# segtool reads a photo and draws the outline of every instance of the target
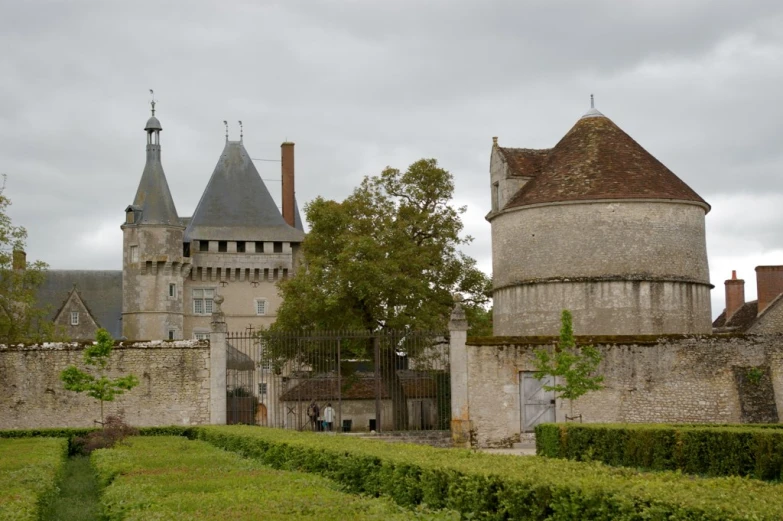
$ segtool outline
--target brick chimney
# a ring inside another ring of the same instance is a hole
[[[765,309],[779,294],[783,293],[783,266],[758,266],[755,268],[757,283],[758,305],[758,314],[762,313]]]
[[[13,250],[12,257],[12,266],[13,270],[26,270],[26,252],[22,250]]]
[[[726,322],[728,322],[735,312],[743,306],[745,302],[745,294],[744,289],[745,281],[741,279],[737,279],[736,270],[732,270],[732,275],[731,279],[725,281],[725,302],[726,300],[725,314]]]
[[[282,184],[282,216],[286,223],[291,227],[295,227],[295,202],[294,204],[295,193],[294,182],[295,184],[294,171],[294,142],[285,142],[281,144],[281,162]]]

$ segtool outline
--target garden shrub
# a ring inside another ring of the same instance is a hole
[[[554,458],[562,458],[580,461],[595,460],[614,466],[622,466],[653,470],[678,470],[688,474],[711,476],[743,476],[765,480],[780,481],[783,468],[783,431],[765,426],[647,425],[641,424],[542,424],[536,427],[536,446],[538,455]]]
[[[141,437],[109,450],[96,450],[91,458],[105,489],[101,498],[108,521],[144,519],[254,520],[258,519],[295,520],[301,519],[334,520],[358,519],[391,521],[412,519],[455,520],[459,517],[456,512],[410,511],[399,507],[387,498],[376,499],[351,495],[337,490],[333,483],[321,477],[302,473],[274,470],[254,460],[221,450],[202,441],[190,441],[180,437]]]
[[[196,429],[197,437],[224,449],[257,459],[273,467],[318,473],[338,481],[351,491],[374,495],[385,495],[406,506],[421,504],[428,507],[453,509],[470,519],[683,519],[725,520],[732,519],[779,519],[783,508],[783,487],[760,481],[731,477],[709,479],[692,477],[673,472],[641,473],[634,469],[609,467],[597,462],[585,463],[546,458],[497,456],[458,449],[441,449],[340,436],[331,436],[247,426],[205,426]],[[609,444],[610,434],[604,433],[602,443]],[[671,439],[653,432],[652,439]],[[560,441],[559,432],[548,437]]]

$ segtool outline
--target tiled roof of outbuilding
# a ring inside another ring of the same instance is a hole
[[[757,317],[758,302],[756,300],[747,302],[737,310],[727,324],[726,322],[726,313],[725,309],[713,322],[713,328],[732,328],[739,332],[747,330],[755,321]]]
[[[121,334],[122,290],[122,271],[74,270],[47,270],[45,279],[37,291],[37,300],[40,306],[49,306],[49,318],[53,320],[74,287],[99,326],[104,328],[115,338],[119,338]]]
[[[507,208],[550,202],[613,199],[661,199],[691,201],[709,206],[699,195],[609,119],[597,112],[580,119],[574,126],[546,156],[537,175],[522,187],[508,203]],[[514,161],[528,162],[533,169],[540,155],[526,153],[514,155]]]
[[[520,148],[498,147],[499,152],[503,155],[511,171],[511,174],[515,176],[534,177],[539,173],[551,149],[528,149]]]

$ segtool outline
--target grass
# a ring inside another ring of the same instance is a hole
[[[155,519],[222,521],[316,519],[325,521],[355,519],[371,520],[458,519],[456,512],[408,511],[387,499],[377,499],[344,493],[336,483],[315,475],[288,471],[274,470],[258,462],[216,448],[204,442],[175,437],[136,437],[113,449],[95,451],[91,457],[104,487],[102,501],[108,519],[129,521]]]
[[[62,476],[59,486],[59,492],[44,510],[42,517],[42,521],[92,521],[101,519],[100,491],[94,470],[90,464],[90,459],[86,456],[74,456],[67,461],[64,467]]]
[[[55,485],[58,475],[61,471],[67,452],[67,439],[37,438],[35,439],[0,439],[0,521],[35,520],[39,519],[41,507],[49,501],[55,490]]]

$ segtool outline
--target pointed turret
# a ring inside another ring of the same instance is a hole
[[[185,238],[187,242],[194,240],[209,240],[246,241],[251,240],[280,241],[296,243],[303,241],[304,235],[301,230],[287,224],[270,193],[266,187],[241,141],[226,141],[224,149],[186,231]]]
[[[160,133],[162,129],[160,122],[155,116],[155,102],[152,101],[152,115],[147,122],[145,129],[147,133],[146,163],[133,204],[127,211],[133,211],[133,224],[164,224],[179,225],[180,222],[161,162]]]
[[[155,100],[152,104],[152,114],[144,128],[147,134],[146,163],[133,204],[126,208],[126,222],[122,225],[123,235],[123,295],[122,328],[123,336],[130,339],[172,339],[183,338],[183,283],[190,270],[190,261],[184,256],[183,237],[185,227],[179,219],[161,163],[160,133],[162,129],[160,122],[155,116]]]

